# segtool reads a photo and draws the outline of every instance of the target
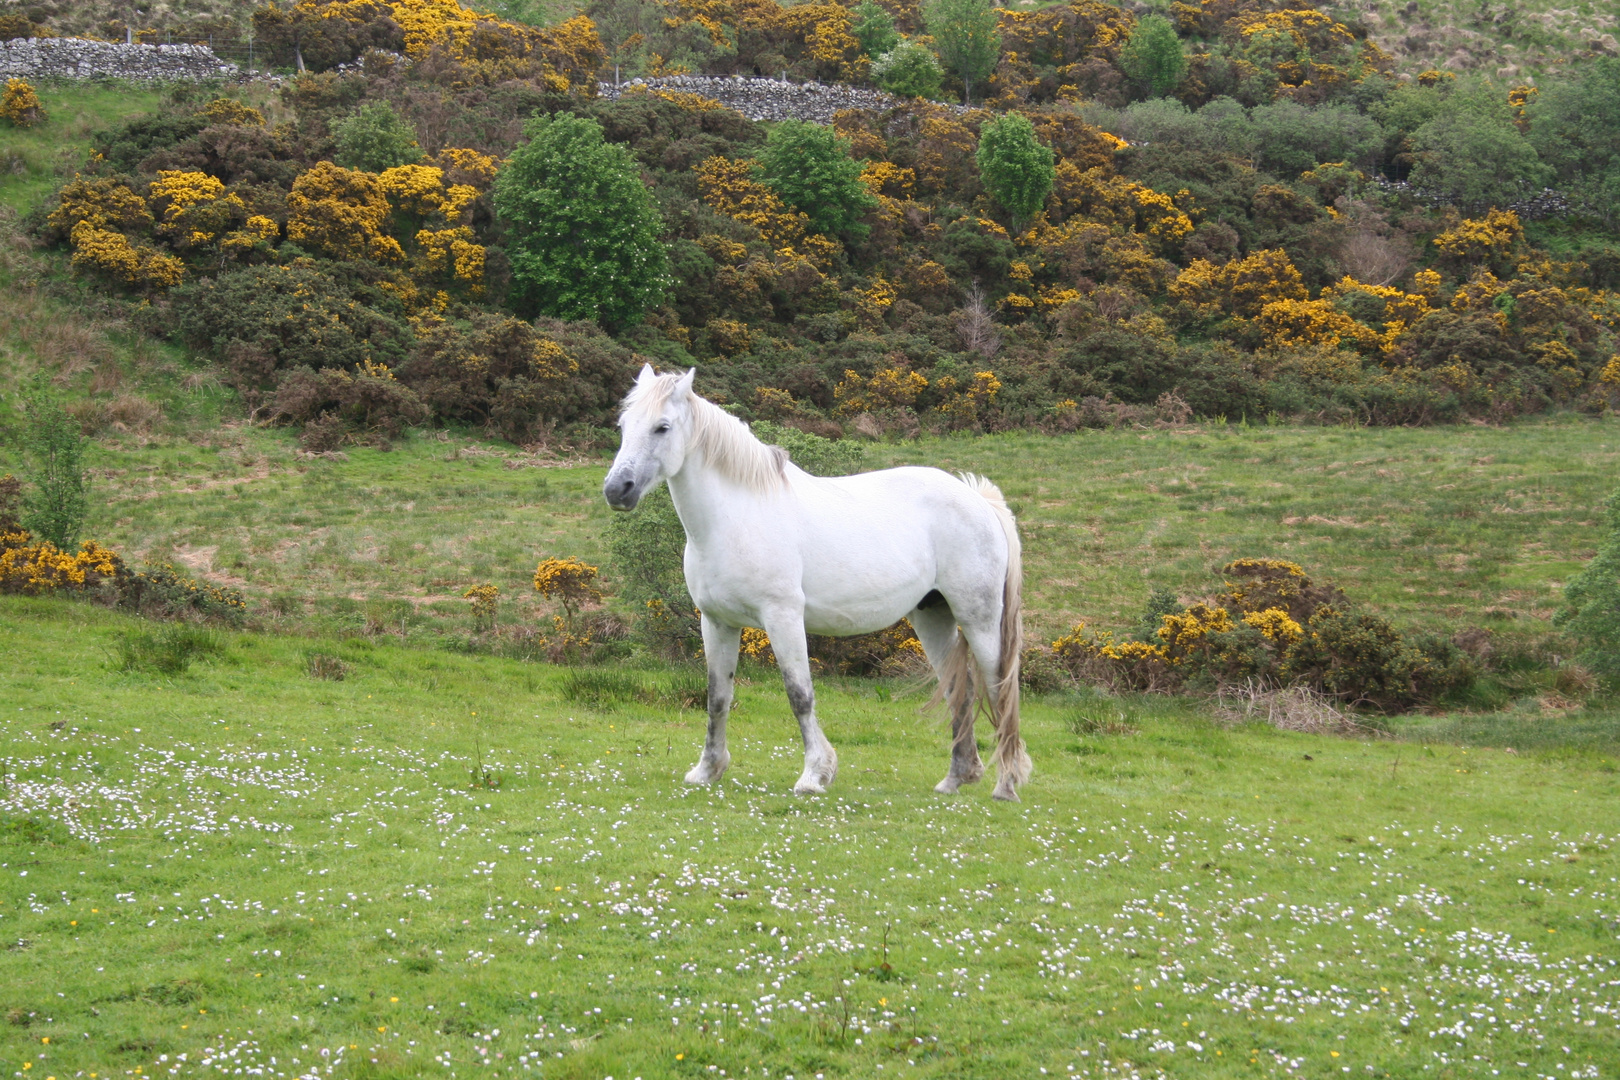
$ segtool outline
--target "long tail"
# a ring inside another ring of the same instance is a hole
[[[1004,583],[1000,633],[999,668],[993,685],[988,687],[991,719],[998,736],[997,747],[993,756],[998,771],[997,796],[1016,799],[1015,787],[1029,780],[1033,767],[1020,734],[1020,661],[1023,644],[1021,543],[1015,519],[998,487],[983,476],[964,473],[961,478],[989,503],[1002,527],[1008,546],[1007,568]]]

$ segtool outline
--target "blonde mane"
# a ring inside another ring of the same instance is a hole
[[[785,483],[785,467],[789,457],[783,449],[762,443],[743,422],[712,403],[693,393],[690,398],[691,428],[688,452],[699,454],[708,465],[730,480],[751,491],[766,492],[776,490]],[[667,373],[635,386],[624,401],[623,415],[635,414],[650,419],[660,416],[682,378],[679,374]]]

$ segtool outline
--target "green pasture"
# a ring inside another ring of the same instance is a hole
[[[1219,589],[1215,568],[1236,557],[1271,556],[1290,559],[1403,625],[1453,629],[1480,624],[1512,639],[1546,634],[1564,579],[1594,553],[1601,503],[1620,476],[1620,420],[1562,415],[1500,427],[1385,429],[1218,425],[1051,435],[1023,433],[867,445],[867,466],[922,463],[986,473],[1004,487],[1025,537],[1028,619],[1039,635],[1058,633],[1079,619],[1117,628],[1132,626],[1153,587],[1169,587],[1190,599]],[[487,579],[502,588],[504,621],[539,617],[529,580],[540,558],[571,555],[602,563],[607,510],[598,493],[608,454],[534,455],[445,433],[412,436],[390,451],[351,447],[343,460],[299,458],[287,432],[224,427],[189,439],[112,439],[97,449],[92,517],[87,532],[140,561],[170,560],[238,587],[273,610],[297,617],[330,616],[339,628],[359,629],[367,619],[411,632],[466,632],[464,589]]]
[[[1522,753],[1221,728],[1171,702],[1060,696],[1030,701],[1024,723],[1037,769],[1020,805],[993,804],[983,783],[952,799],[930,791],[946,765],[946,734],[903,685],[822,682],[819,707],[842,768],[828,796],[792,797],[800,750],[781,692],[767,672],[748,678],[732,721],[734,768],[719,786],[694,790],[679,781],[699,749],[703,722],[665,670],[578,671],[378,643],[222,632],[182,676],[120,670],[134,622],[82,603],[0,600],[0,941],[0,1070],[17,1077],[142,1075],[679,1077],[1340,1076],[1608,1075],[1616,1042],[1616,768],[1612,755]],[[310,678],[312,653],[341,663],[342,681]]]
[[[36,91],[47,114],[46,122],[33,128],[17,129],[0,123],[0,204],[22,214],[51,194],[65,180],[71,178],[87,159],[90,138],[96,133],[158,109],[164,99],[162,89],[117,81],[79,82],[53,80],[36,83]]]

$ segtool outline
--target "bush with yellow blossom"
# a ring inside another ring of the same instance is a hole
[[[1404,635],[1379,616],[1350,608],[1344,594],[1333,586],[1314,583],[1301,567],[1285,560],[1245,558],[1224,566],[1224,590],[1209,600],[1186,604],[1155,596],[1147,622],[1156,624],[1144,641],[1078,625],[1051,644],[1052,652],[1076,677],[1121,690],[1219,690],[1230,686],[1301,684],[1359,707],[1397,708],[1441,698],[1468,685],[1474,674],[1468,659],[1445,638]]]

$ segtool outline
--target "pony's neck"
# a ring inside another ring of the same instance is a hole
[[[689,454],[680,471],[669,478],[667,482],[675,509],[689,540],[703,546],[704,541],[722,528],[722,521],[727,515],[725,506],[736,506],[735,499],[749,497],[735,484],[727,481],[698,456]]]

